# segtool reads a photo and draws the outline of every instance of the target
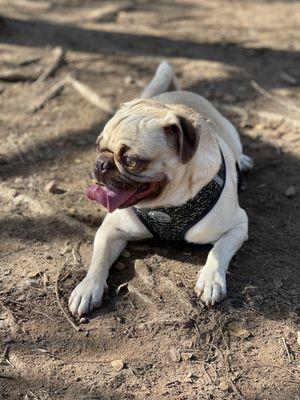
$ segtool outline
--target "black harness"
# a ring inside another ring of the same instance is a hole
[[[216,204],[220,197],[224,188],[226,180],[226,166],[224,157],[221,150],[221,164],[218,172],[211,181],[198,192],[195,197],[189,200],[185,204],[175,207],[174,206],[151,209],[153,208],[134,209],[138,217],[141,221],[148,229],[156,239],[163,241],[183,241],[188,230],[206,216]]]

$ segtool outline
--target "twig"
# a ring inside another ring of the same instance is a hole
[[[91,88],[75,79],[71,76],[69,76],[65,79],[73,86],[76,91],[80,94],[88,101],[100,109],[111,114],[115,113],[114,112],[114,109],[110,103],[105,99],[104,98],[100,98],[98,94],[91,89]]]
[[[78,261],[76,255],[76,251],[79,252],[79,247],[81,243],[81,240],[80,240],[73,246],[72,250],[73,262],[73,268],[75,268],[79,262]]]
[[[65,311],[61,302],[60,297],[59,299],[58,285],[60,274],[63,269],[66,265],[68,261],[68,258],[58,270],[55,283],[55,292],[58,304],[64,316],[69,323],[75,330],[77,332],[81,331],[83,329],[74,324],[74,323]]]
[[[10,349],[8,345],[7,344],[4,350],[0,360],[0,364],[1,364],[6,361],[7,357],[8,357],[9,349]]]
[[[260,93],[260,94],[276,103],[284,107],[297,112],[300,113],[300,108],[294,105],[289,102],[286,102],[280,99],[279,99],[263,88],[255,81],[252,80],[250,83],[252,87]]]
[[[203,369],[205,373],[213,385],[216,386],[216,382],[217,374],[216,370],[210,365],[208,363],[204,363],[203,365]],[[214,381],[206,369],[206,365],[211,368],[213,369],[215,376],[215,378]]]
[[[282,337],[283,344],[288,357],[288,360],[290,364],[292,360],[291,359],[290,351],[289,351],[286,341],[284,337]]]
[[[66,83],[66,77],[58,82],[47,91],[44,95],[40,96],[36,99],[35,100],[31,106],[30,105],[29,111],[34,112],[38,111],[39,110],[50,100],[59,95]]]
[[[19,158],[22,163],[24,164],[27,161],[24,158],[24,157],[17,143],[11,139],[10,140],[11,144],[14,146],[17,152]]]
[[[48,319],[54,322],[56,322],[57,321],[48,315],[40,311],[32,309],[32,307],[27,305],[28,304],[23,304],[23,303],[12,300],[9,298],[5,298],[0,300],[2,305],[3,305],[3,299],[5,302],[5,300],[9,302],[20,306],[21,307],[30,308],[33,313],[39,314],[44,316]]]
[[[234,383],[232,379],[229,376],[228,379],[232,387],[232,388],[237,395],[240,400],[245,400],[245,399],[241,392]]]
[[[53,75],[56,70],[63,64],[65,52],[64,51],[61,47],[55,47],[52,52],[53,54],[53,58],[50,64],[38,78],[36,81],[38,83],[45,81],[49,76]]]
[[[134,3],[130,2],[124,2],[120,4],[109,4],[106,6],[93,10],[86,15],[88,16],[85,16],[84,21],[106,22],[114,22],[117,17],[120,11],[129,11],[133,9]]]

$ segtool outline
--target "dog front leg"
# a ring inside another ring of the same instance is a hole
[[[245,212],[243,212],[239,223],[234,227],[221,236],[221,238],[216,242],[208,255],[206,263],[200,272],[195,288],[195,291],[197,295],[206,306],[212,306],[226,297],[226,273],[230,261],[233,256],[239,249],[243,243],[248,237],[248,220]]]
[[[129,215],[121,215],[117,212],[106,216],[101,226],[98,230],[95,237],[93,252],[91,263],[86,276],[77,286],[73,291],[69,300],[69,309],[73,315],[82,315],[90,312],[95,308],[101,305],[103,295],[107,285],[106,283],[110,267],[116,260],[126,246],[128,240],[149,237],[149,232],[143,227],[139,230],[139,225],[135,223],[133,224]]]

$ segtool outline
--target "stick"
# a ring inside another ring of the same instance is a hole
[[[76,332],[82,331],[82,328],[81,328],[74,324],[74,323],[65,311],[61,302],[60,297],[59,299],[58,285],[60,273],[68,262],[68,258],[58,270],[55,283],[55,292],[58,304],[63,314],[66,319]]]
[[[32,307],[27,305],[28,304],[23,304],[23,303],[12,300],[9,298],[5,298],[0,300],[2,305],[3,305],[3,300],[8,302],[11,303],[18,305],[21,307],[30,308],[32,312],[45,316],[45,317],[54,322],[56,322],[57,321],[48,315],[40,311],[32,309]]]
[[[122,11],[129,11],[133,9],[134,4],[131,2],[123,2],[125,3],[118,4],[114,4],[110,5],[110,4],[99,9],[92,10],[84,19],[84,21],[106,22],[111,22],[115,21],[116,17],[117,17],[119,12]]]
[[[54,74],[59,67],[63,64],[64,58],[65,53],[62,47],[55,47],[52,52],[53,54],[53,58],[50,64],[38,78],[36,81],[38,83],[45,81],[48,77]]]
[[[277,98],[269,92],[267,91],[263,88],[255,81],[251,80],[253,81],[250,81],[251,86],[260,93],[260,94],[276,103],[284,107],[297,112],[300,113],[300,108],[294,105],[289,102],[285,102],[282,100]]]
[[[14,379],[16,378],[12,376],[8,376],[0,374],[0,378],[7,379]]]
[[[7,357],[8,357],[9,349],[10,349],[8,345],[6,345],[6,346],[1,357],[0,364],[1,364],[6,361]]]
[[[105,99],[104,98],[100,98],[96,92],[95,92],[89,87],[70,76],[67,76],[67,81],[73,86],[76,91],[80,94],[88,101],[100,109],[110,114],[114,114],[114,109],[110,103]]]
[[[64,78],[58,82],[53,86],[43,95],[37,98],[30,107],[28,111],[35,112],[39,110],[50,100],[59,95],[66,83],[66,79]]]
[[[240,400],[245,400],[245,399],[242,394],[241,392],[234,383],[230,377],[228,377],[228,379],[234,391],[237,395]]]
[[[12,82],[22,82],[31,81],[31,82],[35,81],[36,77],[36,75],[34,74],[29,75],[19,70],[12,69],[8,69],[6,70],[0,71],[0,79],[1,81]]]
[[[283,344],[288,357],[288,360],[290,364],[292,360],[291,359],[290,351],[289,350],[286,342],[284,337],[282,337]]]
[[[74,246],[72,249],[73,263],[73,268],[75,268],[79,262],[77,259],[76,254],[76,250],[79,254],[79,247],[81,243],[81,240],[79,240]]]

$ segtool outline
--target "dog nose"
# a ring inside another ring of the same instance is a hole
[[[114,166],[113,161],[107,158],[99,158],[96,162],[95,164],[94,171],[96,178],[100,180],[101,176],[113,169]]]
[[[111,170],[113,165],[112,162],[109,160],[99,160],[99,163],[98,168],[101,172],[105,172],[110,170],[110,168]]]

